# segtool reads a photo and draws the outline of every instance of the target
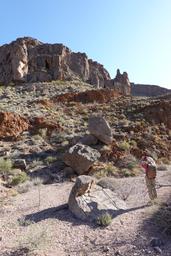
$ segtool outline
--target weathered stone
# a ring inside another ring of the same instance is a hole
[[[96,145],[98,141],[98,139],[94,136],[90,134],[88,134],[86,135],[79,140],[79,143],[90,146],[92,145]]]
[[[106,144],[110,144],[112,141],[113,140],[112,133],[111,129],[107,121],[101,116],[91,116],[89,119],[88,125],[88,129],[90,133],[91,134],[98,138],[100,141]]]
[[[24,118],[19,115],[15,114],[11,112],[0,112],[0,138],[5,138],[3,139],[10,138],[15,138],[19,136],[23,131],[28,130],[29,126],[29,122]]]
[[[75,174],[74,170],[70,167],[68,167],[70,166],[66,167],[63,169],[63,173],[64,177],[68,178],[73,176]]]
[[[86,173],[88,170],[93,164],[96,161],[100,158],[100,153],[96,150],[91,148],[91,147],[81,144],[78,143],[69,149],[69,152],[65,154],[64,159],[65,164],[69,166],[74,169],[76,173],[80,175]]]
[[[76,92],[66,93],[53,97],[53,102],[60,102],[64,103],[69,102],[80,102],[84,104],[88,103],[92,103],[96,102],[101,103],[106,103],[112,100],[114,100],[114,98],[117,98],[122,95],[120,94],[114,90],[104,89],[100,89],[96,90],[88,90],[84,92],[82,92],[74,93]]]
[[[27,167],[25,159],[15,159],[13,165],[13,167],[18,168],[22,170],[26,170]]]
[[[78,177],[71,191],[69,198],[68,204],[71,211],[77,218],[88,221],[93,222],[91,221],[96,222],[101,215],[106,214],[110,214],[112,218],[113,217],[114,217],[121,213],[126,209],[126,205],[124,201],[118,198],[118,196],[113,192],[109,189],[104,189],[96,184],[95,180],[92,177],[83,175]]]

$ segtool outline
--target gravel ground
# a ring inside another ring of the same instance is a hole
[[[129,195],[126,201],[129,209],[123,214],[116,217],[109,226],[105,228],[101,228],[91,224],[77,220],[69,211],[65,206],[60,206],[67,203],[68,196],[73,183],[69,182],[47,185],[41,185],[38,187],[32,187],[27,193],[19,194],[12,198],[1,207],[0,212],[0,256],[37,255],[45,255],[49,256],[54,255],[66,256],[97,255],[126,255],[130,256],[149,255],[157,255],[153,248],[149,246],[151,238],[158,237],[164,241],[164,246],[161,247],[163,256],[171,256],[171,244],[169,239],[166,235],[161,233],[159,228],[154,224],[153,215],[158,210],[158,206],[147,207],[148,197],[143,177],[127,178],[119,180],[120,184],[120,189],[118,189],[118,194],[123,195],[123,189],[128,190]],[[171,187],[162,187],[158,189],[159,201],[165,202],[170,197],[171,191]],[[170,174],[171,170],[167,171],[158,172],[158,182],[166,186],[171,178]]]

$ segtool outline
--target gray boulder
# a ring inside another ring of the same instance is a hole
[[[92,177],[84,175],[80,175],[77,179],[70,193],[69,199],[68,203],[70,211],[78,218],[82,220],[84,220],[92,222],[97,222],[100,216],[105,215],[103,214],[108,214],[112,217],[114,217],[126,210],[126,203],[122,200],[113,192],[109,189],[105,189],[97,185],[95,180]]]
[[[85,174],[88,170],[94,163],[96,161],[100,158],[101,155],[100,154],[97,150],[91,148],[91,147],[81,144],[77,143],[77,144],[70,148],[68,153],[65,154],[64,159],[65,164],[71,167],[77,174],[82,175],[80,174]]]
[[[112,133],[111,129],[107,121],[101,116],[91,116],[89,119],[88,128],[89,132],[97,138],[102,142],[106,144],[110,144],[112,141],[113,140]]]
[[[79,142],[82,144],[90,146],[92,145],[96,145],[98,141],[98,139],[94,136],[90,134],[87,134],[85,135],[81,138]]]

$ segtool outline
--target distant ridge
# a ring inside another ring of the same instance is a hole
[[[139,84],[131,83],[131,94],[134,96],[142,96],[153,97],[166,94],[169,93],[171,93],[171,90],[163,87],[161,87],[157,85],[141,84]]]

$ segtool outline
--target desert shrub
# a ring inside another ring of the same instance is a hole
[[[42,136],[40,134],[36,134],[32,136],[33,140],[36,141],[42,141]]]
[[[122,169],[121,171],[123,176],[126,177],[134,176],[132,172],[130,171],[132,170],[126,169]]]
[[[12,179],[10,183],[10,185],[15,186],[21,183],[23,183],[27,181],[28,179],[28,177],[26,173],[24,172],[22,172],[16,175],[17,176],[12,177]]]
[[[133,147],[137,147],[137,142],[135,140],[131,140],[130,143],[131,146]]]
[[[26,217],[22,217],[18,219],[18,224],[21,226],[28,226],[34,224],[34,221],[24,218]]]
[[[52,135],[50,139],[50,142],[55,143],[62,143],[65,139],[66,141],[66,134],[64,132],[60,132],[58,133],[52,133]]]
[[[52,156],[47,156],[49,157],[45,158],[44,162],[48,165],[52,164],[53,163],[57,160],[56,157]]]
[[[43,164],[43,162],[38,159],[33,160],[30,164],[30,168],[34,168]]]
[[[111,224],[112,220],[112,216],[110,214],[106,213],[103,214],[99,217],[97,219],[97,224],[104,227],[105,226],[109,226],[107,225]]]
[[[108,164],[102,168],[96,171],[94,174],[96,177],[97,178],[99,178],[109,176],[118,176],[118,172],[119,172],[118,168],[114,166],[110,163]]]
[[[24,193],[28,192],[32,185],[30,181],[26,181],[26,182],[22,184],[19,184],[18,188],[17,186],[17,192],[21,194]]]
[[[0,158],[0,174],[6,175],[10,174],[12,167],[12,161],[9,159]]]
[[[134,162],[130,162],[127,164],[127,168],[130,170],[132,170],[136,167],[137,163],[133,161]]]
[[[162,157],[161,159],[160,157],[160,162],[162,162],[164,164],[169,165],[171,161],[167,158],[166,157]]]
[[[125,151],[128,151],[130,148],[130,144],[126,141],[124,141],[119,144],[119,148]]]

